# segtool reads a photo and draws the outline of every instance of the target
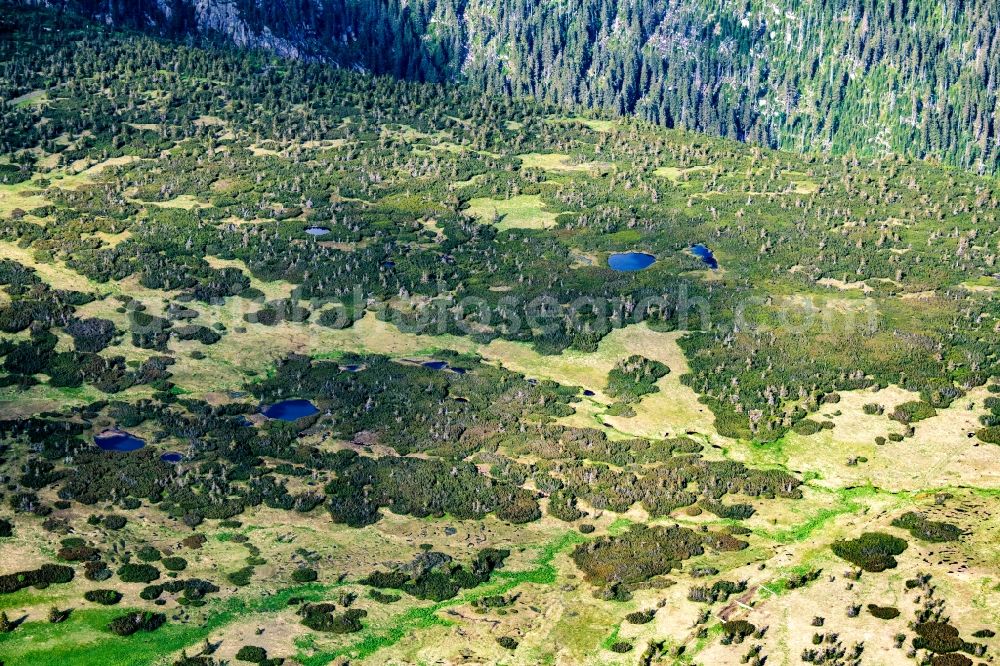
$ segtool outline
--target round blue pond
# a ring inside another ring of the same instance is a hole
[[[102,449],[106,451],[127,452],[138,450],[145,446],[145,441],[127,432],[119,430],[108,430],[94,436],[94,442]]]
[[[314,236],[322,236],[330,233],[331,230],[329,228],[316,226],[312,226],[305,229],[305,233]]]
[[[594,391],[589,389],[584,389],[583,391],[583,395],[586,396],[591,397],[596,395]]]
[[[304,417],[311,416],[319,412],[318,408],[313,405],[309,400],[301,399],[291,399],[278,402],[264,408],[262,408],[262,412],[267,418],[291,422]]]
[[[638,252],[612,253],[608,259],[608,264],[611,269],[622,272],[631,272],[643,270],[653,265],[657,259],[654,256],[646,253]]]
[[[698,258],[711,269],[717,269],[719,264],[710,248],[703,244],[695,244],[691,249],[692,254]]]
[[[174,464],[179,463],[183,458],[183,454],[176,452],[167,452],[160,455],[160,460],[165,462]]]

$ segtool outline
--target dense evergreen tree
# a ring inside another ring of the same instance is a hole
[[[932,2],[891,0],[819,0],[815,2],[746,0],[568,0],[561,2],[478,0],[283,0],[279,2],[163,0],[123,3],[104,0],[63,0],[62,6],[124,24],[171,34],[220,35],[242,46],[267,47],[285,56],[323,59],[345,66],[422,81],[466,80],[492,94],[534,97],[545,101],[635,115],[667,126],[693,129],[786,149],[873,153],[896,150],[992,172],[997,166],[996,80],[1000,63],[1000,5],[990,0]]]

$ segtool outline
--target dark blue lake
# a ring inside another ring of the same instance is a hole
[[[382,266],[387,269],[395,268],[396,264],[394,261],[389,260],[382,262]]]
[[[430,361],[426,361],[421,363],[422,366],[430,369],[437,370],[442,370],[448,367],[448,363],[444,361],[436,360],[432,360]]]
[[[119,430],[108,430],[94,436],[94,442],[102,449],[106,451],[127,452],[138,450],[145,446],[145,441],[127,432]]]
[[[719,264],[711,250],[703,244],[695,244],[691,249],[692,254],[698,258],[711,269],[717,269]]]
[[[183,455],[177,452],[166,452],[160,456],[160,459],[165,462],[174,464],[179,463],[183,459]]]
[[[361,366],[356,364],[349,364],[347,365],[340,366],[340,370],[353,373],[361,371]]]
[[[654,256],[646,253],[638,252],[627,252],[611,254],[608,259],[608,264],[610,268],[616,271],[627,272],[631,272],[643,270],[653,265],[657,259]]]
[[[309,400],[301,399],[291,399],[278,402],[262,409],[262,412],[267,418],[291,422],[304,417],[311,416],[319,412],[318,408],[313,405]]]
[[[305,229],[305,233],[315,236],[322,236],[330,233],[331,229],[324,227],[313,226]]]
[[[591,397],[596,395],[595,392],[589,389],[584,389],[583,391],[583,395],[586,396]]]

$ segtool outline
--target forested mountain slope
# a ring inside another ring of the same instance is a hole
[[[898,151],[991,172],[997,168],[996,70],[1000,61],[1000,5],[990,0],[905,1],[901,0],[791,0],[730,2],[722,0],[416,0],[278,0],[145,0],[125,3],[108,0],[70,0],[64,4],[112,22],[174,34],[222,34],[239,45],[262,46],[289,57],[318,57],[380,73],[433,81],[464,78],[487,90],[636,115],[672,127],[683,127],[787,149],[871,153]]]

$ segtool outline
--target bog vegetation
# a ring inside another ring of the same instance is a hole
[[[863,418],[893,419],[891,437],[902,441],[999,375],[996,272],[1000,187],[995,180],[908,159],[780,153],[631,120],[603,123],[483,89],[401,80],[194,42],[178,43],[88,24],[65,14],[0,3],[0,385],[4,415],[0,422],[0,544],[41,544],[38,562],[0,574],[0,594],[14,606],[45,590],[84,602],[74,613],[56,606],[51,622],[84,627],[101,641],[151,633],[178,646],[178,664],[212,664],[212,645],[189,657],[194,611],[224,623],[251,612],[292,614],[299,649],[319,663],[376,651],[464,606],[495,621],[536,617],[518,585],[542,590],[569,569],[587,601],[625,623],[602,647],[602,658],[639,651],[634,634],[661,625],[648,597],[684,579],[678,602],[706,614],[692,634],[706,645],[712,606],[747,604],[763,588],[716,568],[743,566],[862,507],[849,492],[838,496],[785,462],[798,437],[824,438],[845,392],[897,386],[917,394],[890,408],[869,402]],[[487,355],[490,345],[590,373],[621,329],[638,324],[680,346],[676,365],[664,349],[627,350],[606,363],[592,387],[533,377]],[[909,544],[896,535],[857,531],[824,538],[821,555],[873,573],[896,567]],[[610,424],[636,417],[650,404],[678,399],[682,389],[699,397],[714,432],[654,429],[640,438]],[[893,527],[911,534],[914,546],[964,547],[965,526],[893,510]],[[267,529],[336,534],[362,553],[350,571],[334,571],[335,547],[317,553]],[[974,650],[931,610],[914,625],[920,648],[942,655]],[[423,547],[414,535],[446,523],[480,528],[462,544]],[[725,646],[763,638],[767,627],[732,618],[712,625]],[[959,159],[958,119],[948,113],[927,125],[950,138],[938,148],[956,161],[993,160],[974,151]],[[39,629],[3,616],[3,645],[29,650]],[[980,419],[980,441],[1000,443],[1000,399],[990,397]],[[776,573],[783,592],[822,584],[819,567]],[[613,271],[607,255],[631,250],[657,257],[644,271]],[[268,418],[263,408],[293,399],[313,407],[300,419]],[[104,429],[139,442],[135,451],[106,450],[94,442]],[[489,648],[515,654],[525,646],[507,626]],[[688,250],[699,242],[711,247],[721,266],[711,270]],[[239,651],[258,663],[278,662],[269,644]],[[372,322],[390,331],[383,349],[367,349]],[[747,119],[747,131],[772,144],[770,124]],[[392,349],[403,339],[427,345],[412,357]],[[870,604],[870,615],[891,622],[895,607]],[[664,98],[650,117],[688,106]],[[619,523],[620,514],[647,516],[655,525]],[[355,333],[351,349],[319,344]],[[406,520],[412,539],[385,536]],[[649,642],[646,663],[669,648]],[[262,512],[269,526],[243,524]],[[139,538],[159,529],[172,538]]]

